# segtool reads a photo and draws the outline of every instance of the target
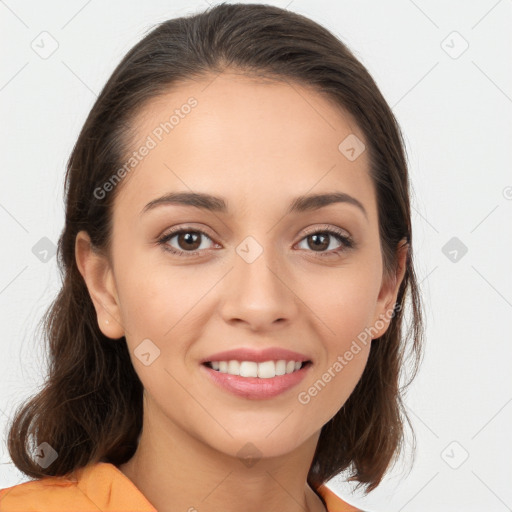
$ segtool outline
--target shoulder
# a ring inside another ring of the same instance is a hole
[[[135,512],[157,512],[126,476],[112,464],[100,462],[76,470],[66,476],[48,477],[19,484],[8,488],[0,489],[0,512],[96,512],[100,510],[104,512],[118,512],[122,510],[131,510]]]
[[[336,494],[329,488],[325,484],[321,484],[316,490],[321,495],[325,502],[328,512],[364,512],[356,507],[346,502]]]
[[[63,512],[68,511],[72,509],[78,512],[92,511],[91,502],[84,494],[80,492],[74,482],[63,477],[47,477],[42,479],[30,481],[6,488],[0,490],[0,512],[42,511]]]

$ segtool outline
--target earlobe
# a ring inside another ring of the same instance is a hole
[[[121,322],[120,308],[115,283],[111,266],[106,256],[95,251],[91,243],[89,235],[86,231],[81,231],[76,235],[75,246],[75,256],[78,269],[84,280],[95,308],[99,327],[103,334],[108,337],[114,339],[122,338],[125,332]]]
[[[376,314],[373,325],[375,327],[374,331],[377,331],[373,338],[378,338],[384,334],[388,328],[395,313],[395,308],[399,289],[405,275],[407,265],[409,250],[409,245],[406,239],[402,239],[397,246],[397,262],[396,273],[383,281],[379,294],[377,303]]]

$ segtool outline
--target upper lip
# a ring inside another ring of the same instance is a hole
[[[201,363],[216,361],[228,361],[232,360],[261,362],[273,360],[299,361],[303,362],[310,361],[309,357],[303,354],[283,348],[276,347],[272,347],[264,349],[257,349],[247,347],[243,348],[233,349],[215,353],[201,360]]]

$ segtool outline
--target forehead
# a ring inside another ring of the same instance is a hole
[[[333,189],[357,196],[371,212],[374,198],[373,185],[369,176],[367,151],[363,151],[355,160],[349,160],[339,145],[349,137],[356,137],[365,144],[364,137],[353,117],[325,96],[310,88],[291,82],[275,82],[228,72],[182,83],[148,102],[133,121],[135,136],[130,148],[139,155],[136,163],[128,173],[117,201],[140,211],[147,202],[164,193],[174,191],[199,191],[226,197],[233,208],[272,202],[283,203],[289,198],[308,193],[324,192]],[[151,149],[141,152],[143,145]]]

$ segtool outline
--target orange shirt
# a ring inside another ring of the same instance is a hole
[[[0,512],[153,512],[157,511],[130,479],[114,465],[109,463],[99,462],[79,469],[74,473],[75,477],[48,477],[23,483],[4,489],[0,489]],[[332,491],[323,484],[318,489],[326,504],[329,512],[356,512],[360,510],[343,501]]]

